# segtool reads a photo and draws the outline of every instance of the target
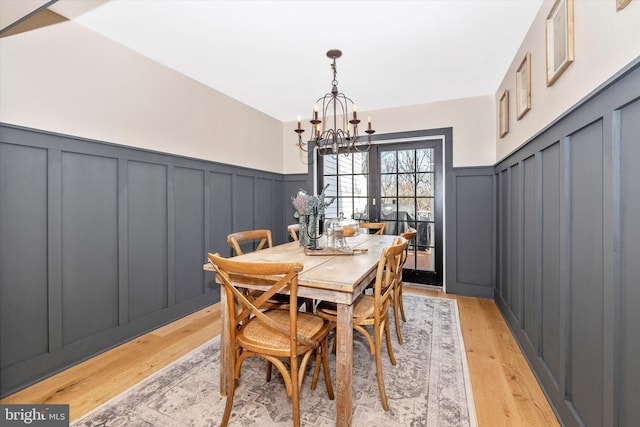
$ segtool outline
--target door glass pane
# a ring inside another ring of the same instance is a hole
[[[432,149],[420,149],[416,151],[416,164],[417,162],[416,171],[419,172],[429,172],[434,170],[434,165],[432,157]]]
[[[398,176],[398,195],[401,197],[405,196],[414,197],[416,192],[415,176],[414,173],[399,173]]]
[[[386,174],[385,175],[381,175],[380,180],[381,184],[380,189],[380,195],[382,198],[389,197],[393,197],[397,196],[397,175],[393,174],[394,175]]]
[[[406,172],[413,173],[415,169],[415,150],[403,150],[397,152],[397,158],[398,172],[401,173]]]
[[[418,173],[417,176],[416,197],[428,197],[433,196],[433,185],[434,173]]]

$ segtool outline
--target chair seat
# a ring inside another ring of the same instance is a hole
[[[288,354],[290,350],[290,340],[289,336],[272,328],[256,318],[254,318],[245,323],[238,333],[237,338],[239,343],[244,347],[249,349],[254,348],[261,348],[264,353],[266,348],[273,349],[273,354]],[[329,327],[328,322],[318,316],[311,313],[303,312],[298,312],[297,317],[297,334],[315,340],[324,334]],[[269,317],[285,328],[289,328],[290,317],[288,310],[276,310],[268,310],[264,313]],[[298,347],[299,354],[302,354],[310,349],[301,344]]]
[[[374,297],[371,295],[361,295],[354,304],[353,309],[353,317],[355,322],[359,324],[358,319],[367,319],[373,316],[375,306],[374,301]],[[326,314],[330,316],[337,317],[337,307],[336,303],[323,301],[318,306],[316,310],[321,314]]]

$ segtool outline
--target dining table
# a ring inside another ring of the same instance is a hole
[[[353,413],[353,304],[375,277],[379,259],[384,248],[390,246],[396,236],[361,234],[346,238],[350,251],[340,251],[320,250],[312,252],[300,246],[298,240],[238,256],[237,260],[264,262],[299,262],[304,266],[298,277],[298,297],[333,302],[337,304],[336,345],[336,426],[351,426]],[[225,293],[221,291],[222,319],[220,386],[220,395],[228,395],[230,380],[227,367],[231,359],[231,349],[229,331],[229,318],[226,310]],[[243,285],[250,289],[265,289],[252,284],[251,277],[242,277]],[[203,267],[206,271],[214,271],[213,266],[207,262]],[[326,239],[320,239],[320,245],[326,244]]]

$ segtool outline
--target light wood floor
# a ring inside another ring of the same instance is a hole
[[[220,307],[216,304],[142,336],[49,378],[4,399],[0,403],[49,404],[69,404],[72,421],[124,391],[171,362],[214,337],[220,333]],[[479,427],[516,426],[558,426],[557,420],[494,302],[489,300],[446,295],[438,290],[405,287],[405,293],[416,293],[457,299],[463,337],[466,350],[476,408]]]

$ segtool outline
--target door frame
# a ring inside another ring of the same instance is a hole
[[[372,144],[384,144],[398,142],[408,142],[425,139],[432,139],[440,136],[443,141],[442,153],[443,159],[443,195],[442,244],[443,266],[442,289],[446,294],[448,275],[455,280],[456,276],[454,271],[449,272],[449,268],[455,268],[455,233],[454,222],[450,225],[446,215],[455,213],[455,196],[453,162],[453,127],[448,127],[439,128],[371,135]],[[314,191],[318,192],[318,158],[317,151],[313,145],[311,140],[308,155],[308,164],[313,165],[309,173],[310,182]],[[448,190],[453,192],[450,196]],[[451,258],[451,263],[446,261]]]
[[[381,201],[382,197],[380,193],[379,181],[380,177],[379,164],[382,151],[392,151],[409,150],[419,148],[433,148],[435,153],[441,157],[436,160],[436,166],[434,170],[434,181],[437,185],[434,194],[433,216],[434,228],[434,237],[433,246],[435,250],[435,267],[433,271],[423,270],[405,269],[403,273],[403,279],[407,281],[422,285],[431,285],[439,287],[444,286],[444,250],[443,246],[444,222],[444,160],[443,156],[444,148],[444,136],[431,136],[416,139],[396,141],[392,143],[378,144],[374,147],[378,163],[370,166],[370,188],[374,189],[375,194],[370,196],[368,209],[377,217],[372,220],[377,223],[380,217]],[[372,204],[373,198],[377,199],[377,205]]]

